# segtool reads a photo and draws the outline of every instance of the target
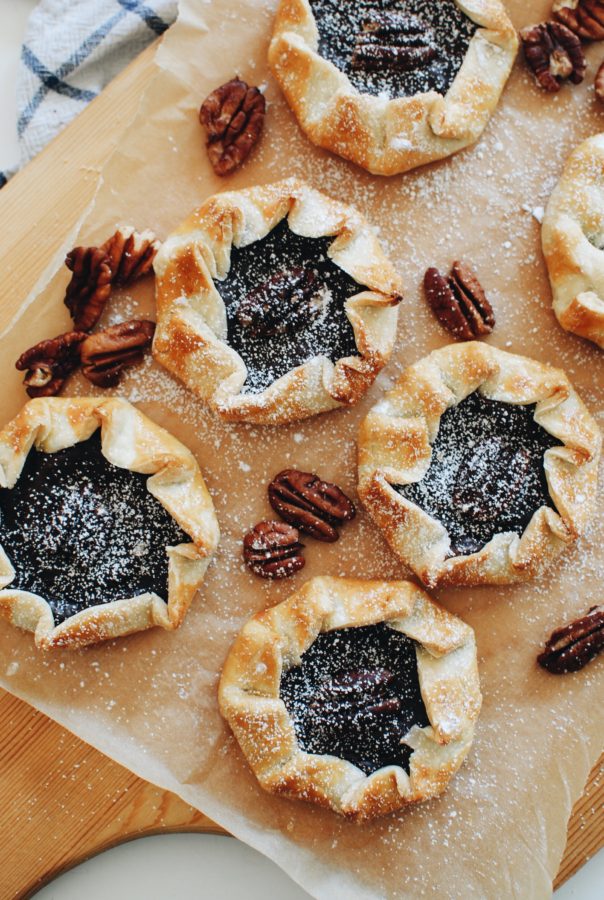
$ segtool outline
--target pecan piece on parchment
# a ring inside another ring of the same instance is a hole
[[[300,543],[298,530],[287,524],[275,521],[264,521],[257,524],[243,539],[243,551],[244,559],[249,568],[258,576],[269,579],[278,579],[288,577],[303,568],[306,560],[302,554],[303,545]]]
[[[436,268],[429,268],[424,275],[424,291],[427,302],[443,327],[454,336],[463,340],[472,340],[491,333],[495,324],[494,312],[473,270],[465,262],[455,261],[448,279],[443,277]]]
[[[52,339],[44,340],[22,353],[15,365],[18,370],[27,372],[24,381],[28,395],[32,398],[57,395],[67,378],[80,365],[80,346],[87,336],[85,332],[73,331],[58,336]]]
[[[279,473],[268,486],[268,498],[273,509],[287,522],[318,540],[326,542],[335,542],[339,536],[337,527],[355,518],[356,512],[354,505],[341,489],[334,484],[320,480],[316,475],[292,469],[288,469]]]
[[[114,233],[102,246],[108,257],[112,275],[111,279],[112,284],[124,286],[130,284],[148,273],[151,269],[156,255],[160,247],[160,242],[151,230],[137,231],[131,226],[119,225]]]
[[[99,247],[75,247],[67,256],[65,262],[73,274],[66,291],[65,302],[74,320],[75,329],[89,332],[98,321],[110,296],[113,285],[127,285],[149,272],[160,245],[154,234],[149,229],[139,233],[132,226],[120,225],[112,236]]]
[[[246,82],[236,78],[215,89],[204,101],[199,112],[200,122],[206,127],[208,134],[207,146],[209,159],[216,174],[222,176],[230,174],[243,164],[260,138],[263,128],[266,109],[266,102],[262,93],[255,87],[249,87]]]
[[[604,39],[604,0],[555,0],[552,9],[552,14],[554,19],[565,26],[583,40],[600,41]]]
[[[97,247],[86,247],[78,246],[69,252],[64,262],[73,274],[67,287],[64,301],[74,321],[75,328],[80,331],[89,331],[96,323],[100,317],[111,293],[112,272],[108,255],[104,249]]]
[[[582,83],[586,69],[586,61],[580,39],[568,28],[559,22],[547,22],[527,27],[520,32],[526,62],[541,87],[551,93],[558,92],[564,80],[568,78],[573,84]]]
[[[554,631],[546,643],[544,650],[537,658],[538,664],[553,674],[560,674],[579,671],[597,656],[604,648],[604,606],[592,606],[586,615],[575,621]]]
[[[322,306],[317,288],[317,275],[311,268],[296,267],[289,271],[279,272],[249,292],[242,300],[237,311],[237,318],[242,327],[246,328],[253,338],[262,338],[287,333],[293,333],[313,322],[321,312]]]
[[[351,63],[356,68],[372,71],[385,69],[412,70],[425,65],[436,57],[435,35],[433,29],[418,16],[403,12],[372,10],[361,24],[362,31],[357,35]]]
[[[147,320],[132,320],[117,324],[94,334],[87,336],[81,345],[80,352],[83,373],[90,382],[100,387],[111,387],[118,384],[124,369],[141,362],[145,352],[150,346],[154,335],[155,323]]]

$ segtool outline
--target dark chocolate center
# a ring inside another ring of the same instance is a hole
[[[264,238],[242,248],[232,247],[230,271],[224,280],[215,283],[226,307],[228,327],[228,342],[241,356],[248,370],[245,390],[254,393],[262,391],[284,374],[318,355],[326,356],[334,362],[341,358],[358,354],[353,331],[344,311],[345,300],[364,289],[327,257],[327,251],[334,238],[305,238],[294,234],[285,218]]]
[[[0,489],[0,541],[17,573],[10,587],[38,594],[50,604],[56,624],[86,608],[152,591],[167,599],[168,565],[166,546],[191,541],[146,487],[147,476],[112,466],[101,453],[100,431],[89,439],[56,453],[43,453],[31,448],[20,477],[13,489]]]
[[[413,750],[402,741],[414,725],[427,726],[429,722],[420,692],[414,641],[383,624],[343,629],[320,634],[303,656],[300,664],[282,673],[280,694],[293,721],[298,741],[302,749],[309,753],[335,756],[351,762],[367,775],[386,765],[399,765],[409,773],[409,760]]]
[[[319,53],[347,75],[355,88],[361,92],[377,95],[384,93],[391,97],[410,96],[432,90],[444,95],[457,75],[477,26],[462,11],[454,0],[309,0],[319,31]]]
[[[452,555],[466,555],[477,551],[500,532],[514,532],[521,535],[536,510],[542,506],[555,507],[548,492],[543,463],[544,452],[560,443],[534,421],[535,405],[514,405],[488,399],[476,392],[443,414],[436,439],[432,447],[432,461],[424,478],[416,483],[395,487],[398,491],[444,525],[450,535]]]

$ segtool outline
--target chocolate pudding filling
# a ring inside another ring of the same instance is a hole
[[[42,453],[32,447],[17,483],[10,489],[0,489],[0,543],[17,573],[9,588],[38,594],[50,604],[56,625],[86,608],[152,591],[166,600],[168,587],[168,559],[165,547],[191,542],[165,509],[146,489],[147,476],[114,466],[101,453],[100,430],[90,439],[54,453]]]
[[[420,691],[414,641],[382,623],[375,625],[337,630],[320,634],[302,657],[301,664],[282,673],[280,695],[293,721],[299,745],[306,753],[332,755],[351,762],[368,775],[384,766],[397,765],[409,772],[409,761],[413,750],[402,741],[414,725],[424,727],[430,725]]]
[[[309,0],[319,33],[318,53],[348,76],[352,84],[359,92],[396,98],[432,91],[445,95],[460,69],[477,26],[453,0],[337,0]]]
[[[216,287],[226,306],[229,345],[241,356],[248,370],[245,392],[259,393],[289,371],[317,356],[324,356],[335,362],[341,358],[358,355],[353,330],[344,311],[345,301],[365,289],[328,258],[327,251],[335,237],[317,238],[301,237],[291,231],[285,218],[266,237],[241,248],[232,247],[230,269],[225,279],[216,283]]]
[[[522,534],[536,510],[543,506],[555,508],[548,490],[543,464],[545,451],[561,443],[534,421],[535,405],[514,405],[488,399],[476,392],[443,413],[436,439],[432,446],[432,459],[426,475],[417,483],[396,486],[396,490],[445,526],[451,541],[451,555],[467,555],[478,551],[498,533],[507,532]]]

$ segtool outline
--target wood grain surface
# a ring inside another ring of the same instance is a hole
[[[64,870],[94,854],[122,842],[142,835],[180,831],[225,833],[209,819],[174,796],[139,779],[15,697],[0,691],[0,804],[3,826],[0,847],[0,900],[25,897]],[[0,191],[0,272],[2,276],[2,301],[0,305],[0,332],[6,327],[21,304],[42,277],[58,248],[93,196],[99,170],[113,150],[125,125],[133,119],[142,93],[155,73],[152,46],[109,86],[39,157]],[[568,842],[555,885],[560,885],[604,845],[604,755],[591,773],[584,795],[576,804],[568,827]]]

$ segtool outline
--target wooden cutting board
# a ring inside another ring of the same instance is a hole
[[[25,897],[64,870],[94,854],[119,843],[143,835],[180,831],[225,833],[209,819],[174,796],[139,779],[15,697],[0,691],[0,807],[2,814],[0,853],[0,900]],[[155,73],[152,46],[106,89],[36,160],[0,191],[0,271],[2,290],[0,305],[0,333],[5,328],[44,273],[52,257],[94,194],[97,173],[115,146],[124,127],[132,120],[142,93]],[[604,845],[604,755],[592,772],[584,794],[575,806],[568,828],[568,843],[555,885],[560,885]]]

